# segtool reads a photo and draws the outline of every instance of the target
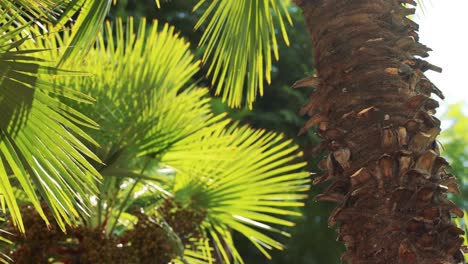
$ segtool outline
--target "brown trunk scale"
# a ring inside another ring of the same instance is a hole
[[[339,204],[328,220],[331,227],[339,222],[339,240],[343,241],[348,249],[341,259],[351,264],[404,263],[464,263],[461,248],[463,241],[460,235],[464,233],[451,222],[451,214],[462,218],[463,212],[447,198],[447,193],[459,193],[455,177],[447,172],[448,162],[440,156],[436,138],[440,132],[440,121],[433,116],[439,103],[430,97],[433,92],[443,99],[443,94],[423,75],[426,70],[442,71],[439,67],[433,65],[419,58],[428,56],[430,49],[418,42],[418,25],[407,17],[415,12],[415,8],[406,8],[405,4],[417,5],[413,0],[295,0],[302,9],[312,38],[317,77],[295,84],[296,88],[312,83],[316,88],[308,103],[301,109],[301,114],[312,116],[301,132],[317,125],[317,133],[323,140],[318,151],[328,150],[328,156],[319,164],[326,174],[314,180],[315,184],[329,180],[334,180],[326,192],[315,198],[320,201],[331,201]]]

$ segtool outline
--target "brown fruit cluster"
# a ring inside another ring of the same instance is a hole
[[[176,251],[176,244],[170,238],[167,232],[158,221],[152,217],[142,213],[136,213],[138,220],[133,229],[129,230],[119,237],[106,235],[102,228],[89,228],[84,226],[74,227],[68,227],[65,234],[61,231],[48,208],[44,204],[43,209],[51,225],[46,226],[42,218],[32,206],[24,206],[22,210],[23,220],[27,231],[26,235],[20,234],[10,221],[6,221],[6,230],[16,235],[13,239],[14,245],[10,248],[3,251],[17,263],[68,263],[72,264],[95,263],[137,263],[141,264],[160,263],[168,263],[177,256]],[[200,225],[206,214],[187,208],[182,208],[180,204],[166,200],[160,208],[161,214],[174,231],[181,239],[182,243],[187,246],[190,238],[201,236]]]
[[[63,239],[64,235],[63,233],[55,222],[51,222],[47,227],[41,217],[32,206],[25,206],[22,208],[23,222],[27,229],[27,235],[23,235],[19,233],[10,220],[7,221],[5,230],[16,235],[15,237],[11,239],[15,244],[15,248],[4,253],[8,255],[17,263],[48,263],[54,246],[55,242]],[[53,219],[51,212],[48,210],[44,210],[45,213],[48,219]]]
[[[125,239],[127,242],[125,249],[131,252],[126,260],[127,262],[134,263],[148,264],[155,263],[169,263],[172,259],[176,257],[174,245],[173,244],[168,237],[168,235],[164,229],[152,219],[146,215],[137,213],[138,221],[134,228],[125,234]]]
[[[178,234],[185,245],[189,238],[199,238],[203,236],[199,228],[206,216],[207,212],[204,210],[195,210],[187,207],[183,207],[181,204],[168,199],[162,205],[159,210],[164,217],[167,222],[173,229],[176,234]]]

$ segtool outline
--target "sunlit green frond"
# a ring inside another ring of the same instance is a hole
[[[198,69],[198,63],[194,62],[193,56],[189,51],[189,44],[177,37],[174,33],[174,28],[164,25],[158,33],[158,23],[148,28],[143,19],[135,33],[133,19],[129,18],[124,28],[122,20],[117,20],[115,27],[107,22],[104,34],[99,36],[96,46],[89,51],[85,60],[76,60],[70,63],[74,69],[85,72],[92,72],[93,76],[66,79],[62,85],[68,85],[98,100],[93,107],[83,104],[75,105],[79,110],[98,122],[102,130],[90,132],[103,148],[99,150],[101,157],[105,160],[121,149],[137,145],[141,146],[141,155],[148,154],[156,155],[164,150],[163,144],[170,145],[172,141],[205,126],[210,118],[210,110],[206,100],[197,101],[207,93],[192,88],[193,92],[183,92],[192,99],[179,99],[178,94],[180,90],[190,79]],[[60,57],[63,50],[55,49],[61,43],[65,43],[72,37],[66,32],[61,36],[56,33],[56,39],[40,42],[38,48],[51,48],[50,56],[44,59],[51,60]],[[148,139],[147,134],[150,129],[161,125],[160,119],[169,119],[164,125],[162,134],[171,140],[167,141],[162,137],[157,139]],[[187,116],[184,120],[171,123],[171,119],[177,120],[178,116]],[[155,140],[165,142],[161,144],[150,142]],[[195,118],[190,125],[186,121]],[[188,102],[196,102],[192,105],[187,105]],[[169,48],[172,52],[166,52]]]
[[[295,224],[286,218],[290,216],[300,216],[296,209],[304,204],[300,201],[307,197],[303,192],[309,189],[309,180],[308,173],[301,170],[305,164],[297,161],[300,156],[295,146],[281,136],[274,133],[268,133],[262,130],[253,130],[247,127],[238,127],[234,125],[224,129],[220,134],[214,133],[210,137],[230,137],[229,146],[233,147],[233,151],[237,155],[231,160],[214,162],[207,160],[189,164],[190,160],[181,159],[168,162],[172,167],[185,169],[177,172],[174,193],[175,199],[183,204],[191,204],[207,210],[207,216],[204,227],[213,239],[226,262],[232,257],[236,261],[243,262],[229,236],[230,230],[234,230],[243,234],[264,254],[269,258],[268,249],[282,249],[283,245],[266,233],[275,233],[286,236],[290,236],[279,226],[291,226]],[[229,252],[224,250],[224,244],[228,246]]]
[[[293,209],[303,204],[299,201],[306,197],[303,193],[308,187],[308,173],[302,171],[305,164],[296,160],[301,159],[296,147],[279,135],[232,124],[222,115],[212,115],[206,89],[199,89],[187,84],[198,69],[187,43],[174,34],[174,29],[166,25],[159,29],[157,24],[147,28],[143,19],[135,33],[132,18],[125,23],[119,19],[114,26],[107,22],[104,35],[100,35],[94,48],[90,50],[86,59],[72,62],[74,69],[95,74],[89,77],[66,79],[64,84],[98,99],[94,107],[78,103],[77,108],[102,124],[102,131],[89,131],[103,148],[99,155],[109,166],[101,171],[106,175],[98,201],[104,199],[110,211],[104,213],[111,231],[130,206],[139,199],[135,195],[144,191],[148,182],[156,183],[153,193],[167,193],[181,204],[195,210],[199,209],[208,213],[203,225],[206,235],[217,247],[227,262],[232,256],[237,262],[242,260],[236,249],[231,236],[231,230],[237,231],[248,237],[266,256],[268,249],[283,247],[271,234],[287,235],[280,227],[294,224],[285,218],[300,215]],[[66,33],[49,42],[41,42],[39,48],[51,48],[49,60],[61,56],[57,43],[65,42],[68,37]],[[158,169],[166,165],[174,170],[173,182],[162,183],[157,179]],[[200,263],[209,263],[212,259],[203,260],[203,254],[192,252],[193,248],[186,253],[188,257],[197,258]],[[134,161],[137,156],[143,159],[140,163]],[[155,160],[155,165],[144,160]],[[110,201],[121,201],[120,206]],[[134,178],[130,181],[122,181],[127,178]],[[229,253],[225,249],[227,244]]]
[[[198,64],[189,50],[189,44],[174,35],[174,28],[166,25],[158,32],[157,24],[147,29],[146,22],[142,21],[137,30],[137,34],[134,33],[133,19],[129,18],[124,29],[122,20],[117,20],[114,28],[107,22],[104,34],[99,37],[95,48],[91,49],[84,61],[73,62],[73,68],[85,72],[93,72],[94,76],[65,79],[62,85],[69,86],[97,99],[93,108],[83,103],[75,106],[101,125],[100,131],[88,131],[103,148],[97,150],[101,158],[107,163],[113,155],[126,148],[138,148],[137,156],[149,155],[153,157],[159,156],[171,149],[173,155],[176,155],[174,149],[179,150],[176,158],[182,158],[184,148],[190,155],[205,159],[209,158],[208,153],[199,146],[210,143],[220,145],[227,139],[207,138],[202,144],[196,138],[205,136],[209,131],[227,125],[222,116],[212,115],[206,89],[188,88],[181,90],[198,69]],[[65,32],[64,37],[57,35],[55,40],[39,43],[38,48],[51,48],[51,56],[44,59],[51,60],[61,56],[61,50],[55,48],[60,43],[66,42],[70,36]],[[210,149],[212,159],[224,158],[230,154],[219,155],[223,150]],[[197,145],[182,141],[190,135],[191,140],[196,139]],[[166,52],[169,48],[172,52]]]
[[[157,23],[148,28],[143,19],[135,33],[133,21],[130,17],[125,23],[119,18],[114,26],[107,22],[104,33],[100,35],[96,44],[83,60],[76,60],[65,65],[84,72],[93,72],[92,76],[55,80],[58,85],[71,87],[97,99],[94,105],[77,103],[73,106],[100,124],[100,130],[92,130],[88,131],[101,147],[96,149],[96,153],[109,166],[100,170],[107,176],[101,186],[100,198],[106,198],[109,188],[118,188],[126,177],[138,179],[148,178],[145,166],[134,161],[137,156],[155,158],[159,161],[159,157],[175,146],[181,149],[176,143],[189,136],[195,134],[211,125],[223,126],[224,122],[219,122],[224,116],[215,116],[211,113],[209,101],[206,97],[207,90],[191,87],[181,91],[198,69],[199,64],[189,50],[189,44],[178,37],[174,32],[174,28],[166,25],[158,29]],[[53,61],[62,56],[63,50],[58,48],[62,43],[66,43],[70,37],[67,31],[52,38],[36,40],[34,48],[49,50],[43,60]],[[202,151],[195,152],[200,144],[194,145],[188,144],[190,155],[198,155],[199,159],[207,158]],[[128,207],[123,201],[124,205],[115,207],[120,212]],[[212,153],[213,158],[220,159],[219,155],[223,150]],[[114,164],[125,158],[125,167]],[[218,145],[220,139],[214,139]]]
[[[212,85],[216,87],[216,95],[222,94],[222,99],[232,107],[241,107],[244,101],[251,108],[257,94],[263,95],[264,81],[271,82],[272,60],[272,50],[276,59],[279,59],[276,31],[280,30],[287,45],[289,45],[285,20],[292,23],[284,0],[265,0],[261,1],[241,0],[235,1],[229,0],[211,1],[201,0],[194,9],[209,1],[205,12],[197,23],[196,28],[200,28],[202,24],[206,24],[200,44],[204,49],[203,62],[209,64],[208,73],[212,79]]]
[[[65,26],[73,25],[72,36],[64,46],[67,48],[61,61],[62,63],[71,57],[84,53],[94,40],[110,7],[112,0],[9,0],[0,2],[0,11],[7,12],[9,18],[14,19],[17,25],[26,25],[32,22],[37,25],[43,30],[53,25],[52,31],[54,32],[63,30]],[[27,28],[28,33],[43,33],[43,31],[38,31],[34,28]],[[76,20],[71,19],[76,17]]]
[[[62,7],[66,5],[70,0],[7,0],[3,1],[0,1],[0,11],[7,13],[6,17],[2,18],[13,19],[16,21],[16,25],[23,25],[28,24],[31,22],[40,23],[42,22],[53,23],[57,20],[57,16],[60,12]]]
[[[78,137],[86,140],[93,141],[75,124],[80,122],[92,127],[97,127],[94,122],[59,101],[56,97],[71,98],[79,98],[84,101],[90,100],[78,92],[59,87],[53,87],[43,76],[67,75],[71,73],[51,67],[45,66],[45,62],[38,58],[43,51],[39,49],[28,49],[26,43],[31,40],[21,34],[27,25],[17,25],[16,20],[7,18],[12,15],[5,12],[0,14],[0,21],[15,21],[15,22],[2,24],[0,31],[4,32],[0,37],[0,111],[2,115],[0,119],[0,175],[1,179],[0,192],[4,197],[14,223],[20,230],[24,231],[20,213],[13,189],[13,184],[20,186],[43,218],[47,221],[41,209],[38,192],[50,207],[60,226],[64,229],[64,222],[71,223],[71,219],[78,216],[77,204],[81,211],[86,211],[88,202],[82,198],[88,194],[96,191],[93,178],[99,175],[88,162],[85,157],[99,160],[80,141]]]
[[[298,200],[304,199],[305,195],[300,193],[308,189],[308,173],[299,171],[306,164],[297,162],[297,147],[275,134],[232,125],[222,116],[215,116],[210,112],[209,99],[204,98],[207,90],[190,88],[180,91],[197,69],[186,43],[174,37],[173,29],[166,26],[158,33],[156,25],[147,30],[144,23],[140,24],[137,34],[133,34],[132,20],[128,20],[125,33],[121,22],[117,21],[114,34],[109,23],[106,29],[108,42],[106,46],[102,36],[96,48],[90,52],[93,63],[85,65],[99,76],[108,76],[90,85],[80,85],[76,87],[94,87],[96,91],[86,90],[92,95],[103,101],[103,110],[108,118],[115,116],[120,118],[107,121],[100,117],[103,128],[120,127],[121,131],[129,131],[125,138],[108,145],[136,146],[138,155],[154,157],[162,164],[166,164],[176,170],[174,196],[184,204],[192,204],[193,195],[205,199],[201,207],[208,210],[207,231],[219,237],[217,246],[229,242],[231,251],[235,253],[235,247],[229,239],[231,228],[244,234],[267,255],[265,248],[273,247],[282,248],[280,244],[262,232],[266,230],[287,235],[273,225],[292,226],[292,222],[282,220],[284,216],[299,214],[290,208],[303,205]],[[171,53],[164,52],[170,46]],[[116,58],[123,62],[118,65]],[[239,255],[235,254],[237,260],[241,259]],[[106,106],[111,112],[105,112]]]
[[[77,13],[79,14],[76,20],[73,24],[71,37],[65,42],[65,46],[72,48],[68,48],[61,59],[62,65],[66,60],[75,58],[79,54],[84,55],[95,39],[109,10],[112,0],[71,0],[55,27],[56,29],[60,29],[68,22],[69,18],[73,16]]]

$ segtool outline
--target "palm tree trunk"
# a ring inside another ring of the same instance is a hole
[[[312,116],[303,129],[317,125],[317,134],[323,138],[320,148],[328,151],[328,155],[321,163],[321,168],[327,172],[314,183],[334,179],[333,183],[324,194],[317,196],[317,200],[333,201],[339,204],[329,219],[330,227],[339,222],[339,239],[345,243],[347,251],[341,258],[350,263],[463,263],[463,256],[460,250],[463,240],[459,237],[463,232],[451,223],[451,214],[462,216],[463,212],[447,199],[447,192],[458,193],[458,187],[454,176],[446,172],[448,164],[439,154],[436,138],[440,131],[440,121],[433,116],[438,105],[437,101],[430,98],[432,92],[443,98],[439,90],[423,75],[426,70],[442,70],[417,57],[426,57],[430,49],[418,42],[417,24],[406,17],[416,10],[407,8],[402,4],[415,4],[413,0],[295,0],[302,9],[313,41],[315,62],[318,78],[310,83],[318,83],[317,88],[301,112]]]

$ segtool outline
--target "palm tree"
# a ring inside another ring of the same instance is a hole
[[[454,177],[444,170],[449,165],[439,154],[436,138],[440,131],[440,122],[432,116],[438,103],[430,98],[431,92],[443,98],[439,90],[424,76],[424,71],[441,69],[419,58],[427,56],[428,48],[418,42],[417,25],[408,18],[415,11],[406,5],[416,5],[412,0],[357,0],[353,1],[325,0],[296,0],[305,15],[314,46],[314,59],[317,75],[295,83],[295,87],[310,85],[317,88],[300,113],[311,115],[303,130],[317,126],[317,133],[324,139],[319,149],[329,152],[320,166],[326,173],[314,182],[335,180],[328,190],[316,199],[335,202],[339,205],[329,219],[330,225],[340,224],[339,237],[348,247],[343,259],[351,263],[456,263],[462,261],[460,230],[450,222],[450,214],[462,216],[463,212],[447,199],[447,192],[459,192]],[[43,195],[58,219],[67,219],[70,212],[75,215],[73,199],[92,207],[85,197],[91,193],[103,194],[95,190],[85,191],[100,174],[81,158],[81,152],[97,161],[108,158],[109,153],[119,153],[117,148],[102,156],[96,156],[70,136],[55,147],[67,158],[63,146],[77,150],[70,162],[79,162],[74,172],[63,169],[59,174],[56,169],[62,167],[46,147],[55,142],[40,140],[42,149],[30,150],[25,133],[44,136],[45,129],[61,135],[70,130],[91,142],[96,142],[67,118],[93,128],[94,121],[64,106],[64,102],[46,97],[53,93],[89,103],[90,98],[73,90],[49,90],[43,85],[31,95],[23,97],[2,125],[2,155],[37,209],[41,210],[31,184],[23,179],[36,179],[34,186]],[[251,107],[257,93],[262,93],[264,78],[268,81],[272,68],[272,52],[278,58],[275,29],[279,28],[288,44],[285,21],[290,20],[284,0],[258,1],[224,1],[210,2],[197,27],[209,21],[200,45],[205,48],[203,62],[210,65],[208,71],[217,90],[231,106],[240,107],[245,93],[247,105]],[[226,222],[217,218],[203,225],[216,243],[223,261],[242,261],[232,242],[229,229],[255,234],[252,242],[261,250],[282,245],[249,228],[250,224],[265,229],[265,222],[290,224],[265,216],[264,212],[281,214],[285,212],[262,207],[261,213],[227,214]],[[81,5],[83,26],[72,31],[72,36],[62,43],[83,47],[90,41],[81,41],[97,30],[110,1],[72,1]],[[205,178],[206,184],[192,184],[189,177],[179,177],[184,184],[176,185],[182,200],[188,201],[185,194],[210,194],[212,199],[224,196],[206,186],[225,191],[230,188],[208,183],[215,179],[227,184],[215,173]],[[16,23],[11,24],[11,15],[1,18],[5,22],[3,40],[7,43],[2,61],[31,60],[14,50],[23,42]],[[42,102],[62,114],[51,120],[61,124],[55,128],[34,127],[43,116],[32,115],[36,105],[31,102]],[[7,68],[2,73],[3,80],[18,80],[16,73],[27,71],[30,76],[59,70],[54,67],[41,65],[34,67]],[[129,140],[140,155],[157,156],[163,149],[153,146],[153,140],[143,137],[143,142],[135,139]],[[60,65],[65,66],[79,55],[86,55],[86,49],[74,49],[60,55]],[[238,132],[221,122],[220,131],[213,128],[209,135],[230,136]],[[1,189],[9,208],[17,208],[11,186]],[[181,175],[191,170],[201,172],[207,167],[205,162],[187,164]],[[209,172],[221,172],[235,165],[221,162],[220,167],[208,167]],[[302,174],[293,180],[294,190],[299,191],[305,182]],[[35,76],[31,82],[20,81],[29,88],[48,82],[37,82]],[[74,14],[79,8],[66,6],[61,14]],[[16,132],[20,148],[8,145]],[[251,144],[246,144],[236,156],[249,153]],[[148,168],[145,163],[135,175],[145,176]],[[140,185],[138,180],[126,192],[129,196]],[[134,113],[144,120],[151,117],[143,111]],[[57,2],[42,0],[41,8]],[[233,200],[214,203],[219,205],[234,204]],[[67,18],[58,20],[57,26],[66,24]],[[2,81],[2,87],[13,87],[9,82]],[[117,209],[117,220],[125,210]],[[18,150],[24,158],[14,158]],[[264,176],[259,176],[257,183],[261,185]],[[62,186],[51,188],[56,181]],[[282,232],[267,225],[266,229]],[[208,1],[201,0],[196,8]],[[151,135],[159,130],[149,129]],[[226,242],[231,251],[224,250]],[[199,140],[208,138],[205,133]],[[20,219],[18,209],[15,219]],[[52,177],[55,181],[44,182]],[[89,179],[81,183],[78,179]]]

